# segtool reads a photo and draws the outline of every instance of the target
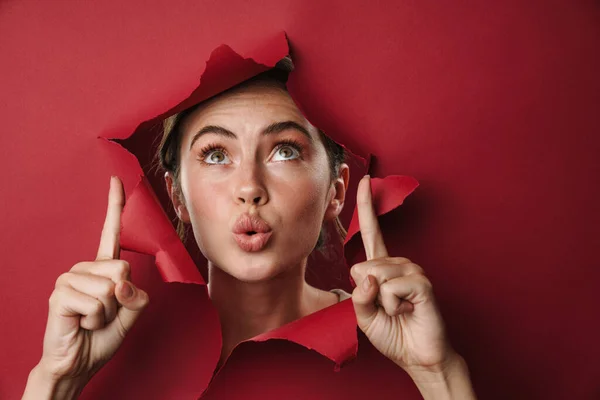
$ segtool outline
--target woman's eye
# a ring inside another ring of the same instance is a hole
[[[294,159],[299,157],[300,155],[299,150],[289,145],[285,145],[280,147],[276,150],[276,151],[273,157],[273,161],[281,161]]]
[[[204,157],[203,161],[208,164],[228,164],[229,160],[225,154],[222,150],[214,150],[209,152],[204,156]]]

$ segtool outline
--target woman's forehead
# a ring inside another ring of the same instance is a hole
[[[289,94],[282,88],[269,84],[253,83],[226,92],[215,97],[202,104],[191,114],[186,118],[185,131],[200,129],[203,125],[223,125],[232,130],[241,125],[268,125],[274,122],[291,120],[302,125],[309,125]]]

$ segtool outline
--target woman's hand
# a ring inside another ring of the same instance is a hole
[[[43,344],[43,354],[39,363],[32,372],[23,398],[42,398],[50,394],[50,398],[75,398],[93,375],[110,359],[120,346],[127,333],[149,301],[148,295],[142,290],[134,286],[130,280],[130,269],[127,262],[119,259],[120,220],[125,198],[122,183],[117,177],[111,177],[107,212],[96,260],[91,262],[81,262],[72,267],[70,271],[61,275],[56,282],[55,289],[49,299],[49,314]]]
[[[443,320],[436,304],[431,283],[420,266],[405,258],[388,256],[372,203],[370,179],[367,175],[359,184],[357,199],[359,223],[367,260],[352,267],[351,274],[357,285],[352,295],[358,325],[370,341],[381,353],[401,367],[410,375],[426,398],[438,398],[438,396],[427,396],[434,388],[437,394],[442,386],[459,386],[456,381],[448,382],[449,375],[453,375],[453,379],[466,380],[468,389],[457,392],[461,399],[475,398],[471,390],[465,363],[461,357],[453,350],[446,337]],[[464,396],[469,392],[471,397]]]

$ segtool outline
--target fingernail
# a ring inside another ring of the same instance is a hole
[[[363,280],[362,287],[363,291],[368,293],[371,287],[371,282],[369,278],[369,276],[368,276]]]
[[[370,175],[371,174],[366,174],[364,177],[364,178],[369,179],[371,178]]]
[[[396,308],[395,313],[395,314],[399,314],[403,312],[404,310],[404,301],[401,301]]]
[[[127,299],[133,296],[133,289],[131,285],[129,283],[125,282],[124,282],[121,290],[122,296],[123,298]]]

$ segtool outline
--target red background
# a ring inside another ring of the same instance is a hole
[[[312,122],[355,151],[376,154],[374,175],[402,174],[416,177],[421,185],[401,208],[381,220],[392,255],[408,257],[425,268],[433,283],[454,345],[469,363],[476,390],[482,399],[590,399],[600,397],[600,323],[597,294],[600,265],[596,252],[600,245],[600,188],[598,184],[600,143],[600,5],[597,1],[411,2],[307,1],[218,1],[97,3],[64,1],[44,2],[0,1],[0,157],[3,175],[0,210],[2,260],[1,300],[0,398],[19,398],[29,371],[39,359],[49,297],[56,277],[77,262],[94,257],[105,212],[109,175],[118,173],[96,136],[128,120],[139,120],[152,110],[152,99],[169,97],[175,103],[189,94],[212,50],[224,42],[239,50],[259,43],[284,29],[289,35],[297,69],[292,87]],[[189,304],[200,298],[197,287],[162,283],[150,257],[125,254],[133,264],[134,280],[149,291],[153,302],[121,351],[90,385],[84,396],[90,398],[171,398],[190,397],[208,378],[200,359],[212,337],[203,335],[202,317]],[[414,398],[414,389],[404,374],[364,345],[356,362],[333,373],[331,361],[292,344],[271,342],[242,346],[208,392],[208,398],[360,398],[378,393],[380,398]],[[180,354],[169,351],[168,340],[186,341],[190,348]],[[149,366],[157,359],[161,361],[160,377]],[[137,182],[125,180],[129,192]]]

